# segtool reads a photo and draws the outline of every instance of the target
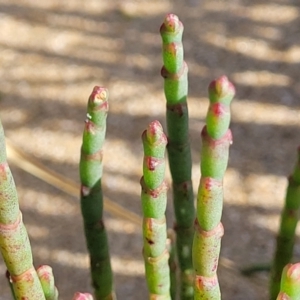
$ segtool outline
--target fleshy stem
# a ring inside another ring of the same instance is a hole
[[[270,299],[274,300],[277,296],[280,288],[280,281],[283,268],[291,261],[293,255],[293,251],[295,238],[295,232],[297,224],[299,219],[300,209],[300,146],[298,149],[298,156],[296,165],[292,174],[288,180],[288,185],[285,198],[285,204],[281,214],[281,219],[279,232],[277,238],[277,244],[272,266],[271,267],[270,297]]]
[[[196,228],[193,245],[193,263],[195,271],[195,280],[194,285],[195,295],[194,300],[204,299],[217,300],[221,299],[221,295],[217,275],[217,271],[221,241],[224,231],[221,221],[223,202],[223,179],[228,163],[229,147],[232,142],[232,135],[229,128],[230,120],[230,104],[235,93],[234,87],[228,80],[226,76],[223,76],[212,82],[209,87],[209,97],[210,103],[206,119],[206,126],[202,129],[201,177],[197,200],[197,216],[195,224]]]
[[[143,252],[145,267],[146,279],[148,287],[150,300],[170,300],[170,273],[168,261],[169,255],[167,248],[167,236],[165,212],[167,203],[167,186],[164,180],[165,172],[165,161],[164,157],[167,140],[161,125],[158,121],[153,121],[142,134],[142,138],[144,150],[143,175],[141,179],[141,194],[143,217],[143,239],[144,243]]]
[[[280,288],[280,292],[277,298],[274,299],[281,300],[299,300],[300,298],[300,263],[295,263],[297,264],[290,264],[286,265],[283,269],[281,280]]]
[[[22,215],[19,209],[18,197],[13,177],[7,162],[5,140],[2,124],[0,122],[0,209],[0,249],[8,271],[10,275],[10,279],[14,292],[14,297],[18,300],[24,299],[37,300],[45,300],[44,294],[38,277],[36,271],[33,266],[33,261],[30,244],[27,232],[22,220]]]
[[[164,90],[167,103],[167,108],[166,117],[167,121],[168,143],[167,149],[170,168],[172,178],[173,198],[176,222],[174,228],[176,232],[176,250],[180,273],[180,298],[183,300],[189,300],[193,299],[193,270],[191,253],[194,230],[193,228],[195,216],[194,198],[191,177],[191,154],[189,138],[188,109],[187,105],[188,83],[188,67],[184,60],[184,52],[182,42],[183,26],[177,16],[172,14],[168,14],[165,19],[160,29],[163,45],[163,61],[164,65],[160,73],[164,79]]]
[[[84,128],[80,162],[81,196],[81,209],[83,217],[86,240],[90,256],[90,262],[92,282],[94,289],[96,300],[102,300],[115,299],[113,288],[113,278],[110,259],[107,234],[105,228],[103,220],[103,198],[101,181],[102,177],[102,150],[105,138],[106,130],[106,122],[108,107],[108,91],[104,88],[96,86],[89,98],[87,109],[87,117]]]

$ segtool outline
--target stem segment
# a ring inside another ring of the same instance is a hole
[[[195,280],[194,284],[195,294],[194,300],[206,299],[217,300],[221,299],[221,295],[217,275],[217,271],[221,242],[224,231],[221,221],[222,210],[223,206],[223,179],[228,163],[229,147],[232,142],[232,136],[229,128],[230,118],[230,104],[235,92],[233,85],[228,80],[226,76],[223,76],[212,82],[209,87],[209,96],[210,104],[206,119],[206,126],[202,129],[201,177],[197,200],[197,209],[196,228],[193,245],[193,263],[195,271]]]
[[[85,122],[81,152],[80,167],[81,191],[81,209],[83,217],[87,246],[89,250],[92,282],[95,292],[95,296],[96,300],[106,300],[115,298],[113,290],[113,278],[110,260],[107,234],[105,228],[103,220],[103,198],[101,181],[102,177],[102,149],[106,132],[106,122],[108,107],[108,93],[107,89],[96,86],[89,98],[87,110],[87,118]]]
[[[0,122],[0,209],[0,249],[7,268],[14,293],[14,297],[18,300],[26,299],[35,300],[43,300],[45,299],[41,284],[33,265],[33,261],[30,244],[27,232],[22,220],[22,215],[19,209],[19,205],[17,193],[13,177],[7,162],[6,155],[5,139],[2,125]]]
[[[142,137],[144,152],[143,175],[141,179],[141,184],[142,190],[141,195],[143,215],[143,234],[144,246],[143,251],[145,266],[147,283],[149,291],[149,299],[154,300],[170,300],[170,271],[168,262],[169,258],[169,254],[167,248],[167,235],[165,213],[167,202],[167,186],[164,180],[165,170],[165,161],[164,157],[167,140],[160,123],[157,121],[150,123],[146,131],[143,132]]]
[[[193,226],[195,215],[194,198],[191,177],[191,153],[189,139],[188,108],[187,105],[188,81],[188,68],[184,60],[184,52],[182,42],[183,26],[176,15],[168,14],[165,19],[160,29],[163,45],[163,61],[164,65],[160,73],[164,79],[164,90],[167,103],[167,110],[166,117],[167,121],[168,143],[168,157],[172,178],[173,198],[176,222],[174,228],[177,234],[176,243],[181,282],[180,283],[181,289],[180,296],[182,300],[189,300],[193,299],[193,272],[191,252],[194,231]]]
[[[271,269],[270,299],[276,299],[280,288],[280,283],[282,271],[285,265],[287,265],[291,260],[293,255],[293,251],[295,238],[295,232],[297,224],[299,219],[300,209],[300,146],[298,149],[298,157],[297,162],[292,175],[289,177],[285,200],[285,205],[282,211],[281,218],[279,233],[278,232],[276,249],[273,262]]]

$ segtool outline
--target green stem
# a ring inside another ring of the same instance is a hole
[[[43,291],[38,277],[33,265],[33,261],[29,239],[27,232],[22,220],[22,215],[19,209],[19,205],[17,193],[13,177],[7,162],[5,140],[2,124],[0,122],[0,209],[0,249],[8,271],[14,292],[14,295],[17,300],[25,299],[36,300],[41,300],[45,299]]]
[[[280,288],[280,283],[282,271],[285,265],[287,265],[291,260],[293,255],[293,251],[295,238],[295,232],[297,224],[299,219],[300,209],[300,146],[298,149],[298,157],[296,165],[293,172],[288,181],[288,186],[287,188],[284,207],[282,211],[279,232],[277,237],[277,241],[275,253],[271,269],[270,292],[270,299],[276,299]]]
[[[161,125],[158,121],[153,121],[142,134],[142,138],[144,150],[143,176],[141,179],[141,186],[142,188],[141,195],[143,215],[143,238],[144,242],[143,253],[145,265],[147,283],[149,291],[149,299],[154,300],[170,300],[170,273],[168,261],[169,255],[166,244],[167,240],[167,235],[165,213],[167,202],[167,187],[164,180],[165,170],[165,161],[164,157],[167,140],[163,132]]]
[[[161,72],[164,79],[164,88],[167,105],[166,120],[167,118],[168,146],[168,158],[172,177],[173,199],[175,213],[176,223],[174,227],[177,235],[176,244],[181,282],[181,299],[186,300],[193,299],[193,272],[191,252],[194,231],[193,227],[195,216],[194,198],[191,177],[191,154],[189,138],[189,131],[187,99],[188,89],[188,69],[184,59],[184,52],[182,42],[183,26],[176,15],[168,14],[165,19],[160,29],[163,45],[163,61],[164,65]]]
[[[195,281],[194,285],[195,295],[194,300],[206,299],[217,300],[222,299],[217,276],[217,271],[221,242],[224,231],[221,221],[222,210],[223,206],[223,179],[228,163],[229,147],[232,141],[232,136],[229,128],[230,120],[230,104],[235,92],[233,85],[228,80],[226,76],[223,76],[212,82],[209,87],[209,96],[210,104],[206,119],[206,125],[202,131],[201,174],[201,178],[198,191],[196,227],[193,245],[193,263],[195,271]]]
[[[92,282],[95,292],[96,300],[103,300],[114,299],[113,284],[113,278],[110,259],[107,234],[105,228],[103,220],[103,198],[101,181],[102,177],[102,148],[104,143],[106,131],[106,122],[108,107],[108,92],[105,88],[95,87],[88,101],[87,113],[87,117],[84,128],[80,162],[81,196],[81,209],[83,217],[86,240],[90,256],[90,261]]]

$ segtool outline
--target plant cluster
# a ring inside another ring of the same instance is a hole
[[[181,300],[222,299],[217,274],[221,242],[224,230],[221,220],[223,204],[223,180],[227,167],[232,135],[230,128],[230,105],[235,93],[234,85],[224,76],[212,81],[208,88],[208,96],[210,103],[206,117],[206,123],[201,133],[202,142],[201,157],[201,175],[196,202],[194,196],[191,175],[192,164],[189,137],[189,122],[187,98],[188,90],[188,69],[185,61],[182,42],[183,26],[177,16],[168,14],[160,29],[162,40],[163,65],[161,74],[164,79],[164,88],[166,100],[166,134],[159,122],[155,120],[148,125],[142,136],[144,153],[143,170],[141,181],[141,203],[143,215],[142,229],[143,235],[143,253],[146,279],[150,300],[174,300],[180,297]],[[114,289],[107,234],[103,220],[102,165],[103,148],[106,132],[106,121],[108,110],[108,92],[106,88],[95,86],[89,98],[83,135],[79,168],[81,181],[80,200],[87,247],[90,259],[90,270],[95,300],[116,299]],[[23,223],[13,178],[6,159],[5,139],[2,124],[0,130],[0,249],[7,268],[7,278],[15,300],[57,300],[58,296],[51,267],[47,266],[34,267],[28,235]],[[270,299],[300,299],[300,263],[290,264],[294,245],[295,233],[300,211],[300,148],[298,159],[294,172],[290,177],[286,197],[286,203],[281,216],[281,224],[277,240],[277,247],[271,269]],[[174,229],[167,231],[165,212],[167,205],[167,185],[165,179],[165,154],[167,150],[172,180],[172,185],[175,220]],[[93,300],[92,294],[76,292],[72,300]]]

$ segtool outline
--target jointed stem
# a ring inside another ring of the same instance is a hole
[[[141,194],[143,215],[143,232],[144,246],[143,251],[146,273],[146,278],[149,291],[149,299],[154,300],[171,300],[170,293],[170,280],[169,257],[167,246],[167,237],[165,213],[167,202],[167,187],[164,180],[165,166],[165,161],[164,157],[167,140],[164,134],[161,126],[158,121],[153,121],[148,127],[142,136],[144,151],[143,176],[141,180],[142,193]]]
[[[107,235],[103,220],[103,198],[101,181],[102,177],[102,151],[106,130],[106,121],[108,106],[108,92],[105,88],[95,87],[89,99],[87,113],[87,117],[83,134],[83,140],[81,152],[80,167],[81,191],[81,209],[84,221],[84,226],[87,245],[90,255],[90,262],[92,279],[96,300],[107,300],[114,299],[113,284],[113,278],[110,261]]]
[[[280,227],[279,232],[277,238],[277,243],[273,263],[271,267],[270,297],[271,300],[276,299],[280,288],[280,283],[282,271],[285,265],[287,265],[291,261],[293,253],[295,234],[296,227],[299,219],[300,209],[300,146],[298,149],[298,157],[297,162],[295,166],[293,174],[290,176],[285,199],[285,205],[282,211]]]
[[[1,122],[0,125],[0,209],[0,249],[6,265],[14,293],[14,297],[18,300],[24,299],[37,300],[45,300],[41,284],[37,275],[36,271],[33,266],[33,261],[29,239],[27,232],[22,220],[22,215],[19,209],[18,196],[12,175],[6,159],[5,138]]]
[[[229,106],[234,94],[234,87],[225,76],[224,76],[210,83],[209,90],[210,105],[206,119],[206,125],[202,131],[201,174],[201,178],[198,191],[196,227],[193,246],[193,263],[195,271],[195,281],[194,285],[195,295],[194,299],[197,300],[203,299],[220,300],[221,296],[217,275],[217,271],[221,241],[224,230],[221,221],[223,202],[223,179],[227,166],[228,161],[229,147],[232,141],[232,136],[229,128],[230,118],[230,111]]]
[[[161,73],[164,79],[164,89],[167,102],[167,111],[166,116],[167,120],[168,142],[168,154],[169,162],[172,178],[173,198],[176,222],[174,228],[176,232],[176,250],[181,279],[180,286],[180,296],[182,300],[189,300],[193,299],[193,272],[191,252],[194,231],[193,226],[195,215],[194,198],[191,177],[191,153],[189,140],[188,109],[187,105],[188,79],[187,75],[188,69],[183,56],[184,52],[182,42],[183,26],[176,15],[170,14],[166,17],[160,29],[163,45],[163,60],[164,64]]]

